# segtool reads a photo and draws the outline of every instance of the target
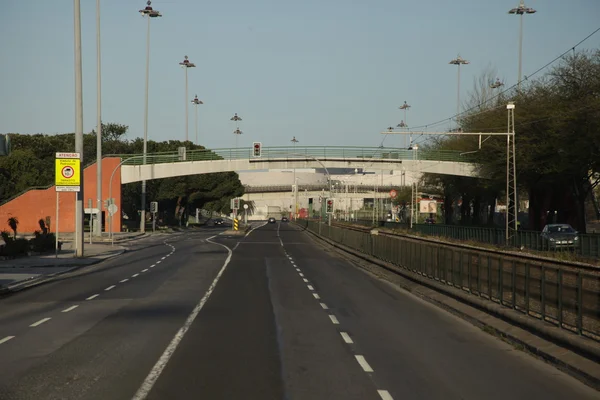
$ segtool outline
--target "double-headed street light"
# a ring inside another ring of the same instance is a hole
[[[143,9],[139,11],[141,15],[147,17],[148,22],[147,25],[147,37],[146,56],[145,99],[144,122],[143,160],[143,164],[146,164],[148,132],[148,109],[149,87],[149,71],[150,49],[150,19],[153,18],[162,17],[161,13],[151,7],[151,1],[147,1],[147,6]],[[141,207],[141,222],[140,229],[143,234],[145,231],[145,221],[146,199],[146,181],[142,180]]]
[[[186,129],[185,136],[185,141],[188,142],[189,140],[188,132],[189,118],[188,113],[189,109],[188,104],[188,69],[191,68],[196,67],[195,64],[190,62],[187,55],[184,57],[184,61],[179,63],[185,71],[185,131]]]
[[[296,175],[296,169],[294,166],[293,171],[293,178],[295,194],[294,218],[294,220],[297,220],[298,214],[298,187]],[[299,141],[293,135],[293,139],[291,141],[293,144],[294,154],[296,154],[296,145]]]
[[[198,98],[196,94],[195,97],[191,102],[195,105],[195,131],[196,141],[196,145],[198,145],[198,105],[205,104],[200,100]]]
[[[456,114],[458,127],[460,130],[460,66],[463,65],[469,64],[470,62],[464,59],[459,55],[454,59],[449,62],[449,64],[458,66],[457,81],[457,116]]]
[[[398,108],[404,111],[404,120],[400,122],[397,126],[397,127],[402,128],[408,128],[407,121],[407,117],[406,113],[409,108],[410,110],[410,104],[409,106],[405,100],[404,104]],[[404,147],[406,147],[406,136],[404,139]],[[412,145],[412,134],[410,138],[410,142]]]
[[[519,54],[518,77],[518,90],[520,91],[521,86],[522,68],[522,53],[523,31],[523,14],[532,14],[536,12],[536,10],[532,8],[524,6],[524,0],[520,0],[519,6],[508,11],[509,14],[520,15],[520,22],[519,45]]]
[[[239,129],[239,125],[238,122],[243,120],[236,114],[238,113],[235,113],[233,117],[229,119],[232,121],[235,121],[236,125],[236,130],[232,131],[234,132],[232,133],[236,135],[235,145],[236,149],[238,148],[238,138],[243,132]]]

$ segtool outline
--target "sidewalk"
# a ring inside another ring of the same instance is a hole
[[[112,246],[107,238],[105,243],[84,243],[84,258],[76,258],[72,242],[63,242],[62,248],[58,255],[50,253],[42,255],[28,256],[7,260],[0,260],[0,293],[20,290],[26,287],[43,282],[55,276],[71,271],[80,267],[94,264],[123,253],[125,248],[116,244]],[[132,235],[115,235],[115,243],[128,240],[140,236],[140,234]]]

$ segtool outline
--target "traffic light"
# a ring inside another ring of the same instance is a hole
[[[158,202],[151,202],[150,205],[150,212],[153,213],[157,213],[158,211]]]
[[[233,209],[237,210],[240,209],[240,199],[238,198],[234,198],[233,201]]]
[[[326,204],[326,212],[329,213],[333,213],[334,211],[334,203],[333,199],[327,199]]]
[[[261,157],[261,143],[259,142],[254,142],[253,145],[253,156],[256,157]]]

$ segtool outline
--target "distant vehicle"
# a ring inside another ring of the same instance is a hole
[[[215,218],[214,225],[222,225],[224,224],[224,220],[221,218],[217,218],[216,220]]]
[[[274,217],[270,217],[268,220],[268,223],[276,223],[276,219]]]
[[[579,239],[578,232],[568,224],[549,224],[544,227],[540,236],[550,250],[563,249],[563,248],[570,249],[574,249],[579,247]]]
[[[283,216],[281,220],[281,222],[288,222],[288,218],[284,216]]]

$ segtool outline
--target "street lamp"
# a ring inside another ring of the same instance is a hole
[[[520,0],[519,6],[508,11],[509,15],[510,14],[520,15],[520,22],[519,45],[519,54],[518,77],[518,90],[520,91],[521,86],[522,66],[522,53],[523,31],[523,14],[532,14],[536,12],[536,10],[532,8],[524,6],[524,0]]]
[[[236,125],[236,130],[232,131],[234,132],[232,133],[236,135],[236,139],[235,143],[236,150],[238,147],[238,137],[243,133],[239,128],[239,121],[243,121],[242,120],[235,112],[234,116],[229,120],[235,121]]]
[[[200,100],[198,98],[196,94],[195,97],[191,102],[196,106],[195,109],[195,129],[196,141],[196,145],[198,145],[198,105],[205,104]]]
[[[469,64],[469,61],[468,61],[464,59],[459,55],[454,59],[449,62],[449,64],[458,66],[457,81],[457,124],[460,130],[460,66],[463,65]]]
[[[151,18],[155,18],[162,17],[161,13],[157,10],[154,10],[151,6],[151,1],[147,1],[147,6],[143,9],[139,11],[141,15],[147,17],[147,37],[146,56],[145,97],[144,122],[143,160],[143,164],[146,164],[148,132],[148,116],[149,82],[149,71],[150,49],[150,22]],[[143,234],[145,231],[145,221],[146,199],[146,181],[142,180],[141,205],[141,222],[140,229]]]
[[[296,173],[296,169],[294,166],[293,171],[293,180],[295,185],[296,195],[296,204],[294,210],[295,208],[295,218],[293,219],[297,220],[298,207],[297,196],[298,186],[297,188]],[[293,136],[293,138],[291,141],[293,144],[293,150],[295,154],[296,152],[296,143],[300,142]]]
[[[82,165],[84,161],[83,154],[84,147],[83,144],[83,97],[82,70],[81,15],[81,7],[80,0],[74,0],[74,56],[75,61],[74,66],[75,102],[75,152],[80,153],[80,161]],[[76,192],[75,215],[75,245],[76,257],[84,257],[84,234],[83,230],[84,218],[84,180],[82,180],[79,187],[79,191]]]
[[[188,103],[188,69],[191,68],[196,67],[195,64],[190,62],[187,55],[184,57],[184,61],[179,63],[185,71],[185,130],[186,128],[185,141],[187,142],[189,141],[188,132],[189,119],[188,114],[188,108],[189,110]]]
[[[100,18],[100,0],[96,0],[96,36],[97,58],[97,115],[96,144],[97,148],[96,155],[97,181],[97,207],[98,211],[96,215],[95,235],[100,237],[102,234],[102,155],[102,137],[101,114],[101,51]]]
[[[412,106],[408,105],[406,101],[404,101],[404,104],[398,108],[404,111],[404,119],[401,123],[397,125],[397,127],[404,128],[408,128],[407,121],[406,111]],[[406,147],[406,137],[404,137],[404,147]],[[412,134],[410,138],[410,143],[412,143]]]

